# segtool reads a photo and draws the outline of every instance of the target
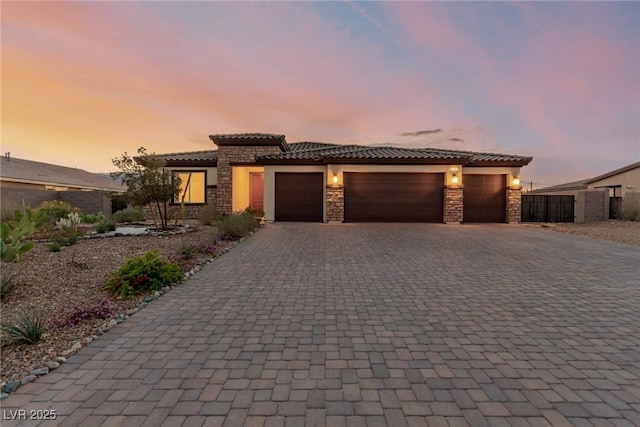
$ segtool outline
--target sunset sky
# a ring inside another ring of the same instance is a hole
[[[70,2],[1,2],[2,106],[2,151],[17,157],[103,172],[115,170],[110,159],[143,146],[155,153],[216,149],[207,136],[214,133],[263,132],[285,134],[288,142],[309,141],[460,149],[534,156],[533,162],[522,170],[523,181],[547,185],[588,178],[640,160],[640,2]]]

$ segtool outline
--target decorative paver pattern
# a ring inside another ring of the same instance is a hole
[[[90,344],[50,374],[24,386],[2,403],[3,426],[36,425],[34,421],[7,420],[17,410],[54,409],[58,418],[40,425],[93,426],[454,426],[640,426],[640,251],[637,247],[510,225],[368,224],[270,224],[185,283]]]

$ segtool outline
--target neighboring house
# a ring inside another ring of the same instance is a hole
[[[0,196],[3,209],[12,209],[26,207],[36,208],[43,201],[59,200],[67,202],[81,209],[86,213],[95,213],[102,211],[107,215],[111,214],[111,195],[125,192],[126,188],[116,181],[99,174],[91,173],[85,170],[16,158],[6,154],[0,161]]]
[[[331,144],[311,142],[287,143],[284,135],[264,134],[223,134],[209,136],[219,150],[166,154],[158,155],[166,161],[165,168],[181,178],[182,192],[173,204],[185,207],[187,217],[195,218],[199,209],[206,204],[214,204],[221,213],[229,214],[250,207],[264,210],[266,221],[361,222],[367,221],[448,223],[477,222],[515,223],[520,221],[520,169],[533,159],[523,156],[436,149],[414,149],[393,147]]]
[[[589,179],[571,182],[530,191],[525,197],[534,196],[567,196],[564,198],[573,198],[574,207],[574,222],[597,221],[619,218],[625,210],[640,209],[640,161],[631,164]]]

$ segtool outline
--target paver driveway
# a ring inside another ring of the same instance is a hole
[[[57,421],[65,425],[232,426],[248,425],[427,426],[623,426],[640,425],[640,285],[638,279],[639,250],[635,247],[517,226],[498,225],[358,224],[271,224],[188,281],[80,351],[59,369],[20,389],[3,402],[3,427],[17,424],[7,420],[15,410],[56,409]]]

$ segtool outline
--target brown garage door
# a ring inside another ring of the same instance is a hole
[[[506,175],[469,175],[465,174],[463,178],[464,187],[463,192],[463,222],[500,223],[506,222]]]
[[[275,221],[288,221],[323,222],[323,173],[275,173]]]
[[[443,222],[443,195],[444,175],[432,173],[344,173],[344,185],[345,221],[356,222]]]

